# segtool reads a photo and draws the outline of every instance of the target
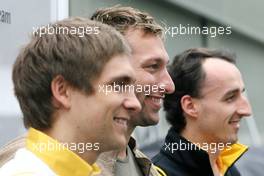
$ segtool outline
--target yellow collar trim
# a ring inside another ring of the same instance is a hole
[[[248,147],[242,144],[238,143],[231,145],[231,148],[227,148],[223,150],[220,154],[220,155],[217,160],[217,164],[219,169],[221,173],[221,174],[225,175],[225,174],[228,169],[241,155],[247,151]]]
[[[33,128],[29,128],[28,135],[26,139],[26,148],[32,152],[33,153],[50,167],[57,175],[64,176],[88,176],[95,175],[100,173],[100,169],[99,168],[96,164],[90,165],[82,159],[76,154],[65,147],[57,141],[56,140],[41,132]]]
[[[160,167],[153,165],[153,166],[156,170],[158,172],[159,176],[167,176],[167,175]]]

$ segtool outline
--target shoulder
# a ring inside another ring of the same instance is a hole
[[[226,174],[224,175],[227,176],[241,176],[241,175],[236,166],[234,165],[232,165],[228,170]]]
[[[152,158],[152,161],[156,168],[156,170],[158,170],[161,175],[172,176],[176,176],[189,175],[187,174],[186,174],[182,166],[178,164],[174,161],[168,156],[160,152],[157,155]]]
[[[170,158],[170,157],[166,155],[162,152],[160,151],[159,153],[152,158],[152,162],[156,165],[159,166],[164,166],[162,165],[166,166],[170,165],[174,163]]]
[[[3,165],[0,169],[0,176],[45,176],[43,175],[55,176],[55,174],[49,169],[47,165],[38,158],[32,153],[26,149],[24,148],[20,149],[15,153],[15,157]]]
[[[11,141],[4,146],[0,149],[0,167],[13,158],[14,158],[16,151],[21,148],[25,147],[25,135],[26,134],[22,135]]]

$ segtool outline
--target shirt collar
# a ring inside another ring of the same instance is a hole
[[[212,174],[212,171],[209,159],[209,157],[208,153],[204,150],[198,148],[197,150],[178,150],[173,152],[171,149],[173,143],[181,144],[180,143],[184,144],[184,146],[191,146],[192,143],[183,137],[178,134],[176,130],[172,127],[168,132],[167,137],[166,135],[165,143],[162,148],[161,152],[166,154],[173,158],[173,159],[179,163],[184,163],[184,165],[187,165],[194,169],[200,170],[202,168]],[[231,144],[230,148],[225,148],[220,154],[217,160],[217,164],[220,171],[223,175],[224,175],[231,166],[247,151],[247,147],[246,146],[239,143],[236,143],[232,145]]]
[[[143,175],[150,175],[152,163],[146,156],[147,155],[145,155],[136,148],[136,140],[132,137],[130,137],[128,145],[135,157],[135,159],[137,163],[141,169],[143,173]]]
[[[76,154],[65,147],[60,143],[54,139],[45,134],[44,133],[33,128],[30,128],[26,139],[26,148],[36,155],[39,158],[51,168],[56,174],[66,176],[88,176],[95,175],[100,173],[100,169],[99,168],[96,164],[90,165]]]
[[[219,168],[221,173],[224,174],[225,174],[229,167],[231,167],[233,163],[235,163],[248,149],[248,147],[244,145],[239,143],[236,143],[232,145],[231,148],[227,148],[222,151],[221,151],[220,155],[217,160],[218,168]]]

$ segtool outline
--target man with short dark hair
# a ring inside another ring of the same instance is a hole
[[[87,176],[99,173],[99,168],[94,164],[100,153],[113,150],[117,150],[126,146],[127,142],[126,136],[128,128],[127,124],[131,119],[131,114],[141,111],[141,106],[133,91],[113,91],[106,93],[102,91],[98,91],[98,87],[122,82],[122,85],[133,85],[135,80],[135,72],[130,62],[131,52],[129,47],[121,34],[111,27],[102,23],[80,18],[73,18],[57,22],[48,26],[39,28],[34,34],[28,44],[21,51],[17,58],[13,68],[13,79],[15,94],[19,102],[23,115],[24,124],[28,130],[25,142],[25,147],[17,150],[13,159],[4,164],[0,169],[0,176],[18,175],[81,176]],[[75,32],[80,28],[90,28],[81,34]],[[46,30],[51,27],[55,30],[51,33]],[[58,29],[64,28],[63,33]]]
[[[169,176],[226,176],[236,176],[240,175],[233,163],[248,149],[244,145],[237,143],[237,135],[240,125],[240,121],[243,117],[251,115],[251,107],[244,93],[245,89],[241,74],[236,66],[233,56],[225,52],[200,48],[195,48],[187,50],[176,56],[170,68],[170,74],[176,86],[175,92],[170,95],[166,95],[164,102],[164,108],[166,112],[166,117],[168,121],[172,126],[166,137],[165,142],[158,155],[153,158],[153,162],[158,166]]]

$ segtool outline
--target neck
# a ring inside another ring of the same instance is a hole
[[[120,150],[118,154],[118,158],[121,159],[121,160],[126,158],[127,156],[127,146],[130,138],[135,128],[134,126],[128,126],[128,128],[126,136],[127,141],[127,145]]]
[[[179,134],[191,142],[198,145],[199,147],[200,145],[203,150],[205,149],[209,149],[208,150],[204,150],[209,154],[207,155],[218,156],[220,152],[220,150],[218,148],[218,142],[212,138],[203,134],[198,132],[200,130],[198,130],[190,126],[186,128]]]
[[[209,154],[208,152],[211,167],[213,172],[214,176],[221,176],[222,174],[220,172],[219,167],[217,161],[218,155],[219,157],[219,152],[216,154],[211,154],[213,153]]]
[[[90,165],[94,164],[100,153],[97,152],[99,151],[91,150],[86,150],[86,149],[84,146],[82,149],[77,147],[81,145],[77,145],[82,143],[84,145],[88,142],[83,142],[78,136],[74,136],[74,135],[75,134],[64,132],[68,130],[63,130],[63,131],[56,128],[57,129],[53,128],[43,131],[45,133],[49,136],[61,143],[64,144],[69,144],[66,146],[70,146],[75,145],[74,148],[77,150],[70,150],[80,157]],[[69,151],[71,148],[72,147],[68,147]]]
[[[204,149],[205,148],[209,150],[204,150],[208,153],[210,164],[214,174],[214,176],[221,176],[221,174],[219,170],[217,162],[217,158],[219,157],[221,151],[217,148],[218,145],[219,144],[211,141],[209,141],[201,135],[200,135],[196,133],[195,134],[189,130],[184,129],[181,133],[181,137],[182,136],[191,142],[200,146],[204,146],[204,148],[201,148]],[[216,145],[211,145],[213,143]],[[213,146],[213,148],[210,147]],[[191,128],[186,128],[189,129]]]
[[[94,164],[99,156],[99,153],[96,152],[92,150],[90,151],[86,151],[83,153],[78,153],[77,151],[77,153],[73,151],[75,153],[79,156],[89,164],[91,165]]]

